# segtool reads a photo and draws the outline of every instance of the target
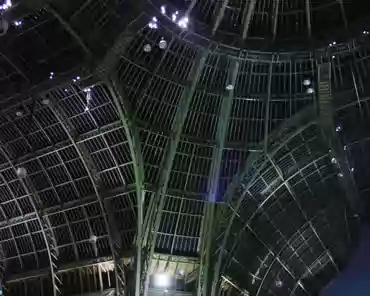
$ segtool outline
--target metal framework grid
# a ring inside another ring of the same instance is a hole
[[[266,201],[245,229],[246,212],[234,221],[231,233],[246,236],[229,255],[241,261],[238,256],[244,247],[253,248],[243,267],[233,262],[230,266],[220,265],[223,284],[254,294],[280,293],[276,283],[281,280],[294,296],[318,290],[327,282],[311,282],[317,272],[324,270],[329,277],[342,266],[351,238],[351,224],[356,220],[344,205],[340,212],[330,212],[332,199],[325,199],[326,204],[304,203],[304,192],[312,197],[342,195],[327,147],[320,141],[313,123],[300,131],[255,168],[261,172],[251,184],[242,177],[249,167],[248,157],[253,160],[274,143],[271,133],[296,113],[317,102],[316,94],[307,94],[302,82],[304,78],[317,76],[317,64],[330,59],[336,119],[343,127],[341,138],[352,167],[357,168],[352,174],[362,197],[369,192],[363,176],[369,173],[360,155],[367,152],[366,128],[355,133],[350,119],[359,114],[365,128],[368,108],[366,80],[368,75],[369,47],[358,43],[343,45],[317,57],[314,53],[279,54],[240,52],[236,55],[226,54],[215,45],[204,48],[190,42],[186,32],[181,37],[165,26],[153,31],[141,25],[152,16],[143,14],[127,28],[112,11],[124,9],[107,1],[78,2],[68,8],[57,1],[50,6],[31,14],[22,28],[13,28],[1,56],[4,67],[0,117],[1,153],[1,202],[0,243],[3,250],[6,286],[10,295],[47,295],[57,287],[65,295],[102,291],[113,288],[118,295],[125,287],[125,276],[135,282],[134,293],[147,293],[149,275],[161,270],[178,273],[181,263],[188,281],[197,279],[198,293],[203,291],[216,292],[211,276],[203,273],[203,268],[214,265],[213,243],[210,230],[222,206],[213,203],[233,194],[235,187],[249,188],[245,200],[255,205],[262,195]],[[71,45],[71,54],[64,52],[59,57],[47,29],[56,27],[68,37],[55,37]],[[27,181],[23,184],[14,172],[19,166],[27,169]],[[250,277],[247,287],[238,285],[245,267]],[[57,252],[56,262],[45,233],[52,236]],[[41,72],[37,56],[26,57],[25,53],[36,52],[45,60]],[[336,231],[330,226],[334,221],[349,224]],[[158,42],[163,36],[169,44],[165,50],[158,48]],[[12,39],[29,46],[13,50]],[[34,34],[44,39],[33,44],[27,42]],[[151,44],[153,51],[149,54],[143,51],[144,44]],[[224,89],[229,83],[236,87],[231,91]],[[59,281],[51,284],[49,273]],[[262,229],[271,225],[271,234]],[[51,72],[55,73],[55,78],[48,79]],[[113,34],[103,38],[107,30]],[[232,235],[226,239],[234,243]],[[88,34],[92,27],[95,34]]]

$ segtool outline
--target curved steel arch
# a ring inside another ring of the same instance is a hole
[[[51,277],[53,289],[53,296],[58,296],[60,293],[58,286],[61,283],[59,278],[57,277],[56,270],[57,266],[56,264],[58,252],[57,250],[56,241],[50,224],[47,218],[43,213],[43,205],[40,199],[37,194],[34,194],[32,188],[33,188],[32,183],[28,181],[28,177],[24,178],[24,179],[18,176],[16,177],[25,191],[29,199],[30,203],[33,208],[36,215],[36,219],[40,227],[46,247],[50,267]],[[3,147],[0,147],[0,150],[11,167],[16,175],[17,175],[17,170],[11,159],[6,152]]]
[[[106,213],[103,217],[108,235],[108,241],[112,255],[113,260],[115,264],[115,276],[116,284],[115,291],[116,295],[123,295],[126,282],[125,284],[124,270],[120,263],[121,259],[117,251],[116,245],[120,245],[117,235],[117,231],[114,226],[115,224],[108,219],[112,216],[108,208],[106,208],[101,190],[99,179],[95,165],[83,143],[77,144],[75,139],[76,139],[78,135],[69,119],[59,107],[52,97],[51,99],[50,109],[61,125],[78,154],[81,160],[89,178],[93,186],[94,191],[100,207],[103,213]]]
[[[235,208],[230,204],[230,200],[233,190],[231,189],[227,191],[226,200],[228,206],[233,212],[229,220],[228,225],[223,235],[223,238],[221,246],[221,251],[225,248],[231,228],[233,222],[250,185],[252,184],[266,164],[270,162],[270,157],[272,157],[294,137],[310,126],[316,123],[315,118],[313,121],[312,117],[315,113],[313,107],[308,107],[289,120],[276,131],[272,133],[267,144],[274,143],[272,151],[269,153],[267,158],[263,153],[260,160],[255,158],[255,155],[252,154],[251,158],[254,163],[261,161],[258,166],[257,170],[253,174],[246,184],[242,184],[243,191],[236,204]],[[220,252],[215,267],[215,269],[212,286],[212,295],[215,296],[219,277],[222,259],[222,252]],[[239,173],[243,177],[237,176],[234,182],[240,182],[248,172],[248,167],[247,170]],[[234,183],[230,185],[230,188],[234,188],[239,185]],[[265,146],[267,142],[263,141],[261,145]],[[251,164],[249,159],[245,162]],[[274,142],[275,138],[279,141]],[[296,131],[291,133],[292,129]],[[288,137],[284,137],[283,135],[288,135]],[[293,127],[298,127],[298,129]]]

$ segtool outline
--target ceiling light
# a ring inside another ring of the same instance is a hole
[[[333,164],[337,163],[337,160],[334,158],[332,158],[331,161]]]
[[[150,44],[145,44],[143,48],[144,52],[148,53],[151,52],[152,48]]]
[[[175,22],[177,18],[177,15],[176,14],[172,14],[172,21]]]
[[[303,85],[307,86],[311,85],[311,80],[309,79],[304,79],[303,81]]]
[[[154,17],[152,18],[153,22],[157,22],[158,21],[157,17]]]
[[[336,41],[332,41],[334,42],[331,44],[336,45]]]
[[[277,286],[275,287],[281,288],[283,286],[283,282],[280,280],[276,280],[275,285]]]
[[[162,38],[159,43],[159,48],[162,49],[162,50],[167,48],[167,43],[165,39],[163,38]]]
[[[189,21],[188,17],[183,17],[177,22],[179,23],[177,23],[180,28],[186,29],[188,27],[188,23]]]
[[[22,167],[18,167],[20,168],[17,168],[16,173],[19,179],[20,178],[25,178],[27,176],[27,172],[26,168]]]
[[[314,89],[311,87],[307,89],[307,93],[309,94],[313,94],[314,93]]]
[[[232,84],[228,84],[226,87],[227,90],[233,90],[234,88],[234,86]]]
[[[163,273],[158,273],[160,274],[156,274],[153,276],[154,282],[154,286],[158,288],[167,288],[171,286],[171,279],[170,275]]]
[[[158,26],[155,22],[151,22],[148,24],[149,28],[153,29],[157,29],[158,27]]]
[[[24,115],[24,111],[23,108],[19,107],[16,111],[15,113],[17,117],[20,117]]]
[[[338,177],[342,178],[343,176],[343,174],[342,173],[338,173]]]
[[[342,128],[339,124],[336,128],[336,132],[340,132],[342,129]]]
[[[0,5],[0,10],[6,10],[10,8],[11,6],[12,8],[12,1],[10,0],[6,0],[4,4],[2,5]]]
[[[346,144],[343,148],[344,151],[347,151],[347,147]]]
[[[18,27],[22,25],[22,20],[18,20],[13,22],[14,26]]]
[[[354,168],[353,167],[350,169],[352,173],[353,171],[354,173]]]
[[[97,236],[93,235],[91,235],[89,239],[89,242],[92,244],[96,244],[97,240]]]
[[[161,13],[164,14],[166,13],[166,7],[165,6],[161,6]]]

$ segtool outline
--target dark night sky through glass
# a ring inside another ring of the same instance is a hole
[[[366,296],[370,295],[370,225],[365,225],[362,230],[360,243],[351,258],[348,266],[339,277],[331,282],[324,290],[321,294],[321,296]]]

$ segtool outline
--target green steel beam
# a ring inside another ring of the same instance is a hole
[[[142,241],[143,235],[144,201],[145,197],[144,184],[144,164],[142,156],[141,144],[140,140],[139,133],[130,115],[131,114],[130,109],[126,104],[126,100],[121,88],[117,85],[117,81],[115,78],[109,85],[109,90],[119,114],[120,119],[124,128],[128,143],[133,163],[136,188],[137,204],[138,211],[137,214],[136,256],[135,261],[136,266],[135,287],[135,295],[138,296],[140,292],[141,267],[142,259]]]
[[[114,44],[110,50],[105,56],[96,70],[96,76],[107,82],[109,91],[117,110],[118,114],[126,135],[133,163],[135,180],[137,207],[137,232],[136,236],[135,277],[135,295],[138,296],[140,293],[142,266],[142,247],[143,235],[144,213],[144,201],[145,197],[144,184],[144,164],[139,133],[132,117],[134,111],[122,89],[119,85],[119,80],[115,73],[121,56],[125,52],[135,36],[135,34],[129,30],[124,30],[117,38]]]
[[[150,202],[148,211],[145,217],[144,228],[146,232],[144,243],[148,249],[145,268],[148,269],[149,262],[153,255],[155,247],[158,229],[160,224],[162,211],[164,203],[171,171],[176,152],[180,139],[183,128],[196,88],[199,79],[205,65],[206,60],[209,53],[207,49],[202,49],[197,52],[191,71],[189,73],[187,81],[187,85],[184,90],[177,109],[171,130],[173,134],[169,143],[166,148],[166,152],[163,159],[162,170],[160,177],[159,184],[154,197]],[[149,275],[145,274],[144,295],[147,295],[149,280]]]
[[[205,236],[201,242],[201,265],[198,276],[198,284],[197,295],[207,295],[208,290],[212,281],[211,270],[210,266],[212,253],[211,248],[213,240],[214,230],[214,219],[216,208],[218,186],[222,160],[222,156],[231,114],[234,92],[240,65],[239,60],[234,59],[230,61],[229,68],[228,83],[234,87],[230,90],[224,90],[220,112],[217,126],[216,139],[216,145],[213,149],[211,166],[208,184],[208,194],[207,203],[205,207],[205,214],[203,219],[202,234]]]
[[[341,183],[345,191],[348,202],[354,212],[357,213],[360,211],[359,206],[359,194],[352,173],[351,173],[349,164],[341,142],[335,129],[336,129],[334,120],[335,110],[333,102],[333,98],[331,88],[331,68],[330,64],[320,64],[318,67],[318,81],[319,121],[324,138],[331,152],[331,156],[336,159],[339,166],[340,174],[341,172],[343,181]]]
[[[248,1],[245,7],[244,18],[244,25],[242,35],[242,40],[245,40],[248,34],[249,29],[251,21],[253,17],[255,10],[257,0],[252,0]]]
[[[270,157],[274,156],[281,148],[293,138],[311,125],[315,124],[315,120],[311,119],[314,114],[313,109],[308,107],[296,115],[284,124],[276,131],[269,136],[270,140],[277,140],[271,147]],[[234,205],[231,204],[231,200],[225,200],[228,204],[228,210],[231,210],[231,214],[227,219],[227,226],[223,233],[221,234],[222,238],[220,249],[214,271],[214,278],[213,285],[216,287],[211,290],[217,289],[217,282],[219,278],[222,263],[223,251],[225,248],[231,229],[234,220],[237,216],[238,211],[249,187],[265,166],[270,161],[266,157],[260,161],[260,164],[247,184],[243,185],[243,192]],[[243,167],[244,169],[239,172],[237,177],[234,178],[235,182],[239,182],[241,183],[248,170],[261,155],[265,156],[265,153],[252,153],[247,159]],[[226,194],[226,197],[231,195],[237,185],[234,181],[229,187]],[[260,145],[266,145],[265,140]],[[298,130],[293,128],[299,126]]]
[[[269,129],[270,119],[270,111],[271,97],[272,77],[273,65],[273,61],[271,61],[270,68],[269,67],[268,85],[268,89],[265,113],[265,119],[264,124],[265,122],[264,131],[264,150],[267,154],[268,142]]]

